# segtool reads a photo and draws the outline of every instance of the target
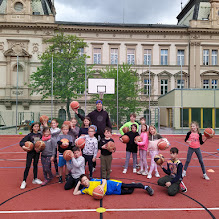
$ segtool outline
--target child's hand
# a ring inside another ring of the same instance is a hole
[[[96,158],[94,158],[93,157],[92,162],[95,162],[96,160]]]
[[[166,182],[166,184],[164,184],[168,187],[171,186],[171,182]]]
[[[31,151],[30,150],[28,147],[24,146],[22,146],[22,149],[27,152]]]
[[[121,137],[119,139],[123,144],[123,141]]]
[[[187,141],[187,142],[190,146],[191,142],[191,141]]]
[[[54,161],[54,157],[51,157],[50,161],[53,162]]]
[[[105,145],[102,146],[102,149],[106,149],[107,147],[106,143]]]
[[[73,110],[77,115],[78,113],[78,109],[73,109]]]
[[[102,191],[103,193],[104,191],[104,187],[105,186],[101,185],[99,187]]]
[[[43,122],[43,126],[46,127],[48,126],[47,121],[45,119]]]

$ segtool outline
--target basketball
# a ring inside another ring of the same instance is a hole
[[[97,186],[93,191],[93,198],[99,200],[103,198],[104,194],[104,193],[100,188],[100,186]]]
[[[63,145],[63,143],[69,143],[69,140],[67,139],[61,139],[62,144],[59,146],[63,149],[67,149],[69,145]]]
[[[70,128],[70,123],[71,125],[70,121],[64,121],[63,123],[64,125],[68,125]]]
[[[25,147],[29,148],[27,149],[29,150],[24,149],[24,151],[28,151],[26,152],[32,151],[34,146],[32,142],[28,141],[26,142],[25,143]]]
[[[210,138],[212,138],[215,134],[215,133],[214,129],[210,128],[206,128],[204,131],[204,133],[205,137],[209,139]]]
[[[77,140],[76,138],[75,145],[75,146],[80,147],[78,148],[83,149],[85,145],[86,140],[83,138],[78,138]]]
[[[124,143],[128,143],[130,139],[129,140],[129,136],[125,135],[124,134],[121,138],[123,142]]]
[[[66,161],[70,161],[73,157],[74,155],[72,151],[70,150],[65,150],[63,154],[63,157]]]
[[[122,129],[123,133],[125,133],[129,132],[129,127],[125,127]]]
[[[110,140],[107,144],[107,150],[111,152],[114,152],[116,150],[115,143],[111,141]]]
[[[158,143],[157,145],[159,150],[164,150],[168,148],[169,147],[169,143],[167,139],[163,138],[165,139],[161,139]]]
[[[156,164],[160,165],[163,164],[163,163],[165,160],[164,156],[161,154],[157,154],[159,155],[155,155],[154,160],[156,163]]]
[[[70,107],[73,109],[78,109],[80,105],[79,104],[77,101],[73,101],[70,103]]]
[[[142,138],[140,136],[136,136],[135,138],[135,142],[142,142]]]
[[[37,141],[34,146],[34,147],[37,152],[41,152],[45,149],[45,145],[44,141]]]
[[[44,123],[46,121],[47,123],[49,119],[48,116],[44,115],[43,115],[41,116],[40,117],[40,123]]]

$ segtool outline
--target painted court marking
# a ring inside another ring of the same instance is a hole
[[[67,210],[63,209],[65,210],[38,210],[20,211],[0,211],[0,214],[16,214],[40,213],[63,213],[80,212],[95,212],[98,210],[96,209],[77,209]],[[115,211],[120,212],[141,211],[205,211],[205,209],[203,208],[135,208],[131,209],[106,209],[106,212],[111,212]],[[219,210],[219,207],[214,207],[216,208],[208,208],[208,210],[212,210],[217,211]]]

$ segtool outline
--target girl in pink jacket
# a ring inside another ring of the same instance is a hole
[[[140,175],[141,174],[145,176],[148,174],[147,156],[148,141],[147,126],[148,125],[144,124],[142,125],[141,126],[141,134],[140,136],[142,140],[142,142],[136,142],[139,147],[140,163],[140,167],[141,169],[136,173]]]

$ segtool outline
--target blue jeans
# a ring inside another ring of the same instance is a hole
[[[125,169],[128,169],[128,166],[131,154],[132,152],[133,164],[133,168],[137,169],[136,168],[137,160],[137,153],[133,153],[133,152],[126,151],[126,158],[125,165]]]

